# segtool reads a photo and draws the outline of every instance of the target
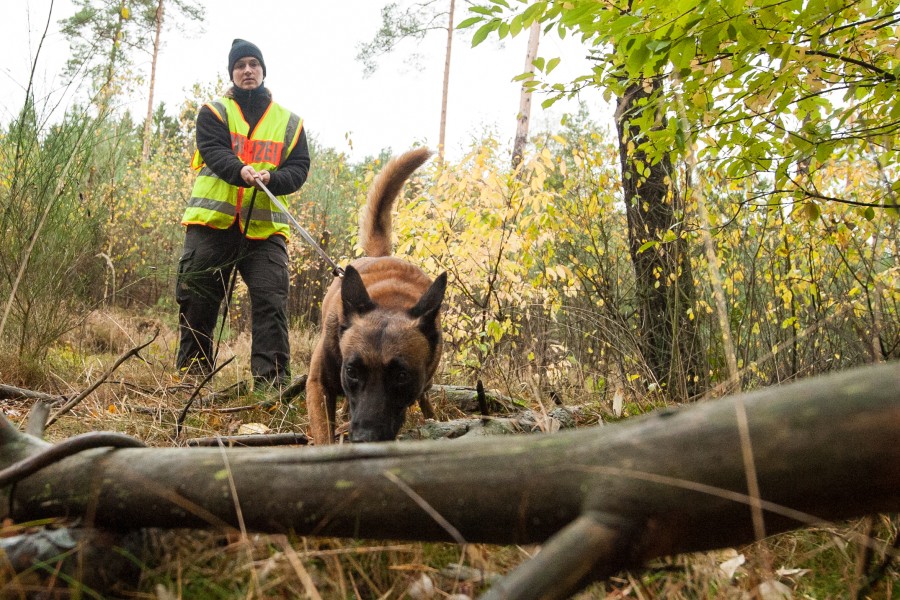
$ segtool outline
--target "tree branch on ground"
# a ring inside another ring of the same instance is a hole
[[[674,410],[662,410],[618,424],[553,434],[435,443],[362,444],[304,449],[232,448],[136,448],[88,450],[48,465],[7,488],[2,517],[18,522],[63,516],[84,518],[84,525],[121,531],[150,527],[179,528],[238,527],[237,505],[246,530],[316,536],[507,544],[546,543],[542,553],[497,585],[496,597],[507,589],[525,590],[519,598],[566,598],[591,580],[645,564],[651,558],[744,544],[756,539],[750,506],[760,507],[768,535],[791,529],[900,509],[900,444],[891,442],[900,428],[900,362],[849,370]],[[19,433],[4,420],[0,429],[0,465],[13,465],[48,450],[46,444]],[[749,453],[755,467],[759,496],[748,493],[745,456]],[[748,442],[741,443],[738,414],[746,410]],[[549,559],[579,556],[571,565]]]

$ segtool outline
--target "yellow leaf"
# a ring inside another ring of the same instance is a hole
[[[818,219],[821,213],[821,210],[817,203],[811,201],[804,204],[804,213],[806,217],[809,221],[814,221]]]

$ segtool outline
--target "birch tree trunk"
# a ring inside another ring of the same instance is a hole
[[[149,159],[150,153],[150,142],[152,126],[153,108],[156,72],[157,63],[161,40],[161,33],[164,14],[164,0],[158,0],[155,18],[156,27],[153,47],[148,95],[148,101],[146,118],[144,126],[142,155],[141,160],[143,165]]]
[[[519,113],[517,120],[517,126],[512,155],[512,167],[515,171],[522,162],[529,132],[532,95],[531,91],[524,82],[521,89]],[[534,73],[535,68],[534,64],[539,44],[541,22],[536,20],[531,25],[525,63],[525,72]]]
[[[439,161],[443,161],[445,154],[446,132],[447,112],[449,88],[449,80],[452,48],[455,0],[450,0],[450,4],[448,16],[447,39],[443,79],[441,113],[439,133],[438,154]]]

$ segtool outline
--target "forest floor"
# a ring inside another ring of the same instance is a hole
[[[254,534],[237,536],[208,531],[175,531],[157,535],[153,553],[141,561],[139,581],[116,597],[137,598],[271,598],[378,599],[474,598],[490,587],[491,583],[537,553],[538,547],[392,542]],[[49,356],[43,390],[71,396],[83,390],[109,370],[120,355],[160,334],[140,355],[125,362],[91,395],[47,429],[45,438],[54,442],[87,431],[118,431],[135,437],[152,446],[185,445],[188,438],[249,433],[305,433],[308,423],[302,396],[283,403],[271,393],[254,392],[239,384],[247,379],[248,335],[226,336],[221,356],[237,358],[218,374],[205,393],[191,407],[180,435],[175,436],[175,423],[194,391],[196,382],[182,380],[172,367],[176,338],[173,326],[155,319],[97,312]],[[867,550],[860,539],[896,545],[900,519],[895,515],[865,518],[836,527],[814,527],[778,535],[744,547],[672,557],[652,562],[642,571],[624,572],[584,590],[576,598],[721,598],[777,600],[788,598],[900,598],[900,572],[881,552]],[[616,420],[610,399],[586,396],[565,399],[571,419],[540,418],[534,429],[554,429],[560,426],[586,427]],[[293,331],[292,358],[296,376],[306,371],[316,332]],[[432,395],[438,423],[470,416],[460,404]],[[5,400],[0,402],[8,419],[23,425],[31,402]],[[0,568],[2,597],[38,597],[11,592],[24,581]],[[549,399],[526,398],[516,407],[545,415],[555,406]],[[4,383],[14,384],[34,377],[25,366],[4,370]],[[417,407],[411,410],[404,431],[419,431],[428,424]],[[31,590],[49,589],[59,583],[52,574],[27,579]],[[631,413],[652,409],[652,405],[630,404]],[[503,390],[503,382],[484,381],[486,388]],[[22,527],[6,523],[1,538]],[[439,381],[444,384],[475,385],[469,381]],[[103,597],[87,589],[83,597]]]

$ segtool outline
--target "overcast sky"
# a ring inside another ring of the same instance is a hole
[[[323,144],[348,153],[355,161],[389,147],[398,153],[419,142],[435,147],[438,140],[444,55],[446,35],[434,31],[422,43],[406,42],[396,54],[382,60],[376,74],[364,79],[362,65],[355,60],[358,44],[372,38],[380,22],[380,8],[389,0],[301,0],[258,3],[229,0],[205,0],[207,19],[202,25],[189,24],[185,33],[167,24],[157,72],[156,101],[164,101],[173,113],[195,83],[212,83],[220,73],[227,79],[227,54],[235,36],[246,39],[260,46],[267,66],[266,84],[279,102],[303,117],[307,132]],[[510,80],[523,70],[527,32],[502,43],[491,40],[471,49],[472,30],[455,32],[451,70],[447,133],[447,157],[457,158],[486,131],[494,132],[503,143],[512,143],[519,103],[520,85]],[[8,56],[0,67],[0,121],[6,124],[21,106],[32,59],[53,4],[49,36],[37,66],[38,93],[57,98],[61,80],[58,75],[67,57],[67,43],[58,31],[57,22],[76,11],[69,0],[18,0],[4,4]],[[587,69],[584,48],[574,40],[563,41],[549,35],[542,38],[539,55],[564,57],[556,73],[570,77]],[[532,130],[554,128],[565,110],[574,110],[574,103],[557,104],[548,111],[541,110],[539,97],[534,98]],[[602,123],[609,112],[596,92],[581,97],[596,108],[596,119]],[[142,90],[128,106],[138,120],[146,112],[146,92]],[[408,65],[405,57],[414,52],[422,55],[421,69]],[[457,2],[456,23],[468,17],[465,3]],[[149,56],[138,58],[138,67],[149,73]],[[260,5],[279,9],[254,10]]]

